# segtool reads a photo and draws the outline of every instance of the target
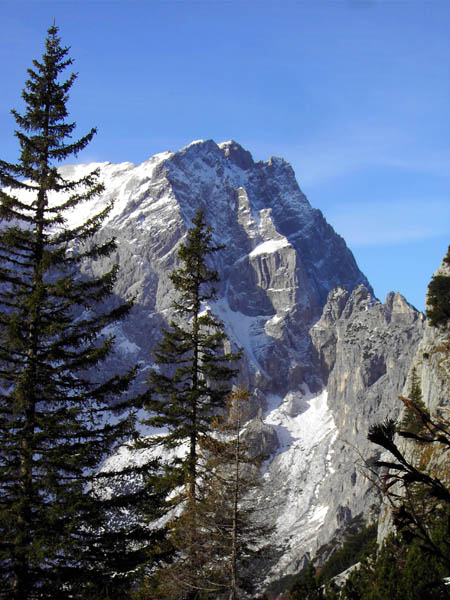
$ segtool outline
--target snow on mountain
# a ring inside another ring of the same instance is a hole
[[[277,251],[285,247],[289,246],[289,243],[286,238],[283,238],[278,240],[271,240],[264,242],[260,244],[254,249],[250,252],[249,257],[254,257],[260,254],[269,254]]]
[[[326,390],[315,396],[303,390],[296,392],[290,392],[282,399],[275,396],[271,397],[267,413],[263,421],[275,429],[279,442],[279,447],[272,457],[268,460],[264,477],[265,489],[273,492],[266,497],[268,508],[276,515],[273,542],[284,551],[276,566],[278,570],[288,567],[292,561],[292,556],[296,554],[302,556],[306,553],[313,557],[316,548],[314,541],[317,531],[323,525],[327,512],[333,508],[322,501],[320,491],[321,484],[333,468],[331,460],[337,435],[337,429],[331,412],[328,407]]]
[[[302,194],[290,165],[281,158],[271,158],[266,162],[254,162],[250,153],[232,140],[218,145],[211,140],[198,140],[176,152],[159,153],[140,165],[101,163],[61,167],[64,176],[75,180],[97,167],[106,190],[98,199],[75,208],[67,221],[70,226],[78,225],[112,201],[115,205],[98,237],[117,237],[118,249],[111,258],[83,266],[86,273],[98,275],[118,262],[121,270],[114,292],[118,299],[136,298],[130,317],[117,328],[116,356],[108,367],[113,372],[138,363],[141,367],[141,386],[152,363],[152,351],[171,315],[174,293],[169,274],[177,263],[177,248],[199,208],[213,229],[214,241],[226,247],[213,258],[221,279],[216,300],[209,307],[223,323],[234,348],[243,348],[239,380],[253,391],[246,429],[267,459],[260,499],[263,520],[274,526],[273,541],[278,550],[271,566],[271,577],[295,571],[323,544],[329,542],[357,513],[369,518],[373,505],[380,501],[376,493],[357,471],[355,445],[370,453],[365,437],[369,424],[389,414],[404,383],[408,366],[423,329],[419,314],[399,297],[382,304],[373,298],[371,287],[343,240]],[[139,460],[123,450],[111,461]]]

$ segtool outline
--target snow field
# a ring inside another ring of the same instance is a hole
[[[334,442],[337,436],[337,429],[327,403],[327,391],[325,390],[315,397],[307,391],[290,392],[282,399],[274,396],[270,399],[264,422],[274,427],[277,433],[280,445],[277,451],[266,464],[264,470],[264,496],[271,499],[266,510],[274,515],[270,520],[277,524],[272,538],[274,544],[283,547],[284,553],[277,567],[288,566],[297,556],[313,549],[315,534],[323,523],[329,508],[320,502],[320,487],[326,476],[332,472],[330,465]]]

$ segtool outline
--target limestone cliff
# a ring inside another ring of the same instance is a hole
[[[403,396],[408,397],[411,389],[411,381],[414,371],[419,380],[423,401],[431,416],[444,417],[449,422],[448,410],[450,403],[450,334],[449,327],[433,327],[426,321],[422,338],[412,358],[406,382],[402,391]],[[396,442],[408,461],[421,469],[425,470],[450,485],[450,474],[448,470],[448,454],[440,444],[422,445],[412,441],[396,436]],[[393,529],[391,505],[386,501],[381,507],[378,532],[378,540],[380,544]],[[450,264],[444,260],[435,274],[450,277]],[[400,402],[399,423],[405,415],[406,410]],[[394,488],[400,495],[405,492],[400,485]],[[383,453],[383,459],[391,459],[389,453]]]

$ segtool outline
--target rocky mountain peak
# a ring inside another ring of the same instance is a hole
[[[391,292],[386,296],[385,306],[387,311],[392,315],[401,314],[405,314],[417,311],[399,292]]]
[[[233,164],[241,169],[245,170],[250,169],[254,166],[254,162],[251,153],[243,148],[241,145],[232,140],[224,142],[217,145],[223,151],[226,158]]]

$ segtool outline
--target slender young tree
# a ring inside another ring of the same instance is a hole
[[[230,392],[230,382],[237,372],[229,364],[240,356],[223,350],[227,339],[221,322],[211,314],[206,302],[215,298],[214,284],[218,281],[217,271],[208,267],[207,259],[222,248],[212,244],[212,229],[205,223],[203,211],[198,211],[187,234],[186,242],[180,244],[178,256],[182,264],[180,268],[174,270],[170,277],[179,296],[173,305],[179,319],[170,323],[155,351],[156,361],[160,368],[150,372],[150,397],[147,408],[152,412],[146,423],[152,426],[168,428],[167,434],[156,436],[154,442],[170,449],[187,442],[188,446],[187,456],[178,460],[175,471],[180,477],[177,482],[186,484],[189,497],[195,503],[200,437],[211,432],[211,424],[216,410],[224,408],[226,398]]]
[[[245,405],[249,402],[250,394],[247,389],[237,388],[230,395],[225,418],[216,417],[212,435],[204,437],[201,442],[203,459],[202,463],[201,500],[198,506],[199,520],[204,539],[203,546],[203,570],[206,580],[215,585],[218,593],[217,597],[226,600],[239,600],[253,596],[255,582],[260,576],[258,569],[261,565],[261,555],[269,550],[267,541],[272,528],[256,520],[255,495],[262,485],[262,480],[260,471],[261,457],[252,457],[248,446],[245,442],[241,431],[244,424]]]
[[[22,96],[26,107],[23,114],[13,110],[21,152],[17,165],[0,161],[0,387],[0,597],[17,600],[107,597],[107,586],[135,568],[150,549],[151,535],[136,527],[126,532],[119,526],[109,530],[108,522],[130,502],[129,492],[106,496],[100,492],[108,478],[129,477],[131,473],[96,473],[100,461],[118,443],[134,435],[133,401],[127,392],[135,370],[102,380],[101,367],[113,348],[114,337],[101,334],[105,327],[116,323],[130,311],[131,302],[105,308],[117,276],[117,266],[95,280],[80,276],[82,263],[108,256],[115,248],[114,239],[98,244],[93,240],[111,206],[75,228],[68,228],[66,214],[103,191],[96,170],[78,180],[64,179],[56,165],[84,149],[96,132],[95,128],[76,141],[71,140],[76,124],[67,122],[68,93],[77,75],[73,74],[61,83],[60,74],[72,64],[67,48],[61,46],[57,26],[49,29],[42,61],[34,60]],[[156,507],[159,497],[146,485],[133,499],[135,508],[145,502]],[[113,404],[115,419],[110,420]]]
[[[419,415],[422,414],[430,415],[423,401],[420,380],[416,367],[413,367],[411,377],[411,384],[408,398],[408,404],[405,404],[406,410],[399,428],[400,431],[418,434],[424,429],[424,424]],[[403,402],[407,402],[405,398]]]
[[[243,408],[249,397],[249,392],[243,388],[232,391],[225,419],[215,418],[210,436],[204,435],[200,441],[197,494],[196,502],[188,504],[186,510],[170,524],[170,539],[176,550],[176,558],[168,568],[161,570],[158,576],[157,596],[167,600],[213,598],[219,600],[240,600],[253,597],[253,587],[260,574],[262,547],[268,548],[267,541],[270,528],[257,522],[255,515],[255,491],[261,486],[260,460],[251,457],[241,435]]]

